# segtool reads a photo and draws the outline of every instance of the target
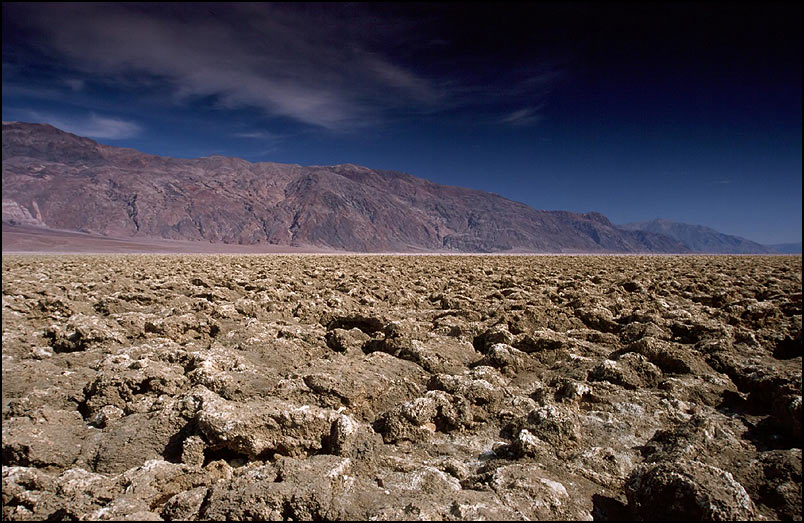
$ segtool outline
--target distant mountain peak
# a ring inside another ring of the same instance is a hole
[[[694,252],[707,253],[742,254],[759,254],[776,252],[774,249],[741,237],[721,233],[707,226],[683,223],[661,218],[648,221],[631,223],[620,225],[623,229],[635,231],[642,231],[665,235],[678,241]]]

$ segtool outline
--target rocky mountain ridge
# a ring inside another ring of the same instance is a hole
[[[307,166],[273,163],[252,163],[241,159],[216,156],[194,159],[168,158],[101,144],[42,124],[3,122],[3,222],[91,233],[117,238],[152,238],[250,245],[312,246],[358,252],[560,252],[621,253],[650,252],[667,253],[690,252],[681,242],[647,231],[627,231],[617,227],[601,214],[538,210],[484,191],[441,185],[400,172],[376,170],[349,164],[330,166]]]

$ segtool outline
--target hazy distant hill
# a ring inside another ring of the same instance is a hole
[[[782,254],[802,254],[802,242],[797,242],[795,243],[790,243],[770,244],[765,246],[769,248],[774,252]]]
[[[666,235],[680,242],[693,252],[710,253],[756,254],[778,252],[769,247],[737,236],[724,234],[706,226],[689,224],[662,219],[656,219],[651,221],[630,223],[619,226],[624,229],[636,231],[644,231]]]
[[[682,244],[659,233],[621,230],[599,213],[578,214],[565,211],[541,211],[488,192],[437,184],[404,173],[375,170],[354,165],[308,166],[272,163],[251,163],[241,159],[216,156],[197,159],[181,159],[162,157],[100,144],[45,124],[3,123],[3,218],[4,222],[99,234],[119,238],[156,238],[244,244],[308,245],[352,251],[575,252],[688,252]]]

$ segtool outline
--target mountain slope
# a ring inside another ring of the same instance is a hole
[[[99,144],[45,124],[3,123],[3,221],[90,233],[119,238],[153,238],[246,244],[307,245],[361,252],[402,251],[519,252],[688,252],[682,244],[665,236],[648,232],[622,230],[598,213],[577,214],[565,211],[540,211],[493,194],[465,188],[440,185],[402,173],[374,170],[353,165],[307,166],[271,163],[251,163],[241,159],[216,156],[196,159],[175,159]]]
[[[662,219],[656,219],[651,221],[631,223],[618,226],[627,230],[648,232],[662,234],[674,239],[685,245],[690,251],[704,253],[758,254],[776,252],[767,246],[736,236],[724,234],[705,226],[689,224]]]

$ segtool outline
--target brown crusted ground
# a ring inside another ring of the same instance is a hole
[[[13,256],[3,256],[3,519],[639,519],[801,519],[801,257],[562,257],[222,256]]]

